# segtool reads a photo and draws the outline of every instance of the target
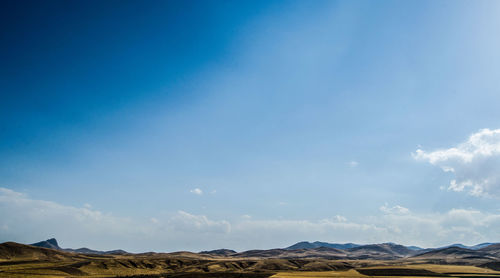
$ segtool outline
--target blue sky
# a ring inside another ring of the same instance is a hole
[[[389,241],[428,247],[458,242],[470,244],[486,241],[500,241],[499,176],[494,172],[500,164],[499,107],[500,40],[498,36],[500,3],[490,1],[101,1],[4,2],[1,12],[0,161],[0,241],[33,242],[56,236],[63,246],[146,251],[199,250],[221,248],[245,249],[282,247],[303,240],[368,243]]]

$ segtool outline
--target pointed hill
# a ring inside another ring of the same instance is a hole
[[[40,247],[56,250],[78,253],[83,254],[104,255],[122,255],[127,254],[129,253],[125,251],[120,249],[116,250],[106,251],[101,251],[90,249],[85,247],[76,249],[68,248],[61,248],[58,244],[57,240],[54,238],[52,238],[47,240],[38,242],[36,243],[30,244],[31,246]]]
[[[61,249],[58,244],[57,240],[54,238],[53,238],[46,240],[31,244],[29,244],[33,246],[47,248],[57,250],[61,250]]]

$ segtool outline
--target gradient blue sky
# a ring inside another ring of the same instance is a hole
[[[500,112],[500,18],[500,3],[495,1],[417,1],[7,1],[0,7],[0,188],[0,241],[33,242],[56,236],[64,247],[122,248],[132,251],[199,250],[221,248],[245,249],[281,247],[303,240],[366,243],[390,241],[427,247],[458,242],[472,244],[484,241],[500,241],[500,177],[493,173],[500,165],[497,149]],[[474,156],[472,162],[454,154],[455,149]],[[471,141],[474,136],[486,140]],[[485,148],[493,152],[477,153]]]

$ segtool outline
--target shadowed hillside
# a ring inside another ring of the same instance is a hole
[[[69,259],[73,258],[73,255],[68,253],[52,249],[21,244],[13,242],[8,242],[0,244],[0,259],[5,260],[60,260]]]
[[[303,277],[335,277],[339,275],[353,277],[378,276],[424,276],[429,277],[452,276],[465,270],[469,271],[467,277],[478,277],[500,278],[499,265],[498,246],[490,246],[477,250],[473,250],[454,247],[434,250],[420,254],[412,255],[415,251],[400,245],[392,244],[379,244],[360,246],[344,250],[325,247],[291,250],[284,249],[252,250],[238,253],[232,250],[224,249],[195,253],[189,252],[124,254],[87,254],[54,249],[60,248],[55,240],[49,240],[53,249],[10,242],[0,244],[0,277],[208,277],[271,277],[296,277],[297,273],[302,273]],[[482,273],[481,276],[470,276],[472,268],[476,273]]]

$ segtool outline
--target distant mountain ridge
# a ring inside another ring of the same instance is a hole
[[[469,257],[500,258],[500,243],[483,243],[471,246],[467,246],[462,244],[454,244],[442,247],[434,248],[423,248],[416,246],[406,246],[394,243],[369,244],[341,243],[332,243],[317,241],[314,242],[302,241],[285,248],[281,248],[261,250],[249,250],[241,252],[237,252],[229,249],[219,249],[199,252],[198,254],[207,256],[245,258],[255,257],[276,258],[310,258],[317,257],[333,259],[350,259],[355,260],[362,259],[389,260],[405,258],[438,258],[450,256],[461,257]],[[87,248],[80,248],[76,249],[66,248],[61,248],[55,238],[31,244],[31,246],[46,248],[54,250],[83,254],[94,255],[122,255],[131,254],[123,250],[100,251]]]
[[[199,252],[199,254],[217,255],[221,255],[226,256],[234,254],[238,253],[237,252],[233,250],[227,249],[215,249],[217,250],[205,251]]]
[[[346,250],[359,247],[365,246],[384,245],[382,244],[390,245],[394,245],[403,246],[410,250],[417,251],[427,251],[452,247],[457,247],[465,249],[474,250],[478,250],[482,248],[487,247],[491,245],[500,244],[500,243],[492,243],[486,242],[471,246],[467,246],[459,243],[449,245],[441,247],[431,248],[424,248],[417,246],[407,246],[401,245],[394,243],[370,244],[366,244],[344,243],[332,243],[316,241],[315,242],[301,241],[283,249],[289,250],[308,249],[314,249],[320,247],[326,247],[338,249],[342,250]]]
[[[290,249],[282,248],[263,250],[251,250],[240,252],[227,249],[220,249],[209,251],[204,251],[197,253],[185,251],[166,253],[157,253],[153,252],[136,254],[127,253],[121,250],[107,251],[98,251],[86,248],[73,249],[67,248],[61,248],[55,238],[28,245],[10,242],[0,244],[0,260],[19,260],[23,261],[38,260],[44,260],[59,261],[74,258],[87,260],[98,257],[102,259],[106,258],[119,260],[127,265],[130,258],[141,257],[141,267],[147,267],[142,260],[147,257],[162,258],[162,263],[175,262],[164,259],[171,257],[201,261],[220,261],[234,260],[238,262],[246,261],[254,263],[259,260],[263,263],[263,267],[275,269],[289,269],[299,264],[312,261],[322,265],[310,264],[313,269],[331,270],[332,266],[326,261],[336,261],[341,264],[347,263],[358,260],[367,261],[388,261],[397,260],[408,263],[434,263],[476,265],[500,270],[500,243],[494,244],[489,243],[471,246],[467,249],[456,246],[416,250],[415,246],[405,246],[393,243],[369,244],[364,245],[352,244],[356,247],[341,249],[329,247],[338,245],[321,242],[312,243],[300,242]],[[321,247],[296,249],[300,247],[314,247],[315,245]],[[274,263],[279,261],[285,264],[278,266]],[[250,267],[250,263],[246,266],[232,265],[236,267]],[[346,244],[340,244],[341,248],[346,248]],[[478,246],[484,246],[478,250]],[[224,263],[226,268],[229,264]]]
[[[79,249],[64,248],[64,249],[59,246],[57,240],[54,238],[53,238],[35,243],[29,245],[33,246],[40,247],[57,250],[69,252],[73,252],[77,253],[86,254],[107,255],[108,254],[112,255],[116,255],[129,254],[126,251],[119,249],[118,250],[104,251],[93,250],[88,248],[77,248]]]
[[[284,249],[288,250],[307,249],[312,249],[320,247],[324,247],[333,248],[337,249],[344,250],[360,246],[359,244],[349,243],[340,244],[338,243],[330,243],[317,241],[310,243],[312,242],[302,241],[304,242],[299,242]]]
[[[288,250],[283,248],[237,252],[227,249],[221,249],[196,253],[185,251],[166,253],[149,252],[136,254],[108,255],[83,254],[61,248],[54,239],[34,243],[42,247],[11,242],[0,243],[0,277],[33,277],[33,271],[46,271],[47,277],[103,277],[112,274],[120,274],[115,277],[157,277],[157,269],[173,271],[168,273],[169,277],[227,277],[265,278],[278,271],[343,271],[352,270],[368,277],[407,277],[496,278],[498,274],[489,270],[500,271],[500,244],[491,244],[476,250],[454,246],[429,250],[413,250],[408,247],[393,243],[372,244],[362,245],[343,250],[322,246],[316,248]],[[425,265],[447,265],[438,272],[426,270]],[[465,267],[467,273],[451,272],[450,266]],[[468,274],[469,269],[482,276],[458,276]],[[242,273],[265,274],[261,275],[240,276]],[[94,250],[81,248],[75,250],[96,252]],[[235,272],[238,276],[221,275]],[[202,273],[211,273],[209,276],[197,275]],[[182,276],[169,276],[178,272]],[[136,275],[145,273],[153,275]],[[17,267],[25,266],[22,270]]]
[[[443,247],[441,248],[453,247],[457,247],[465,249],[476,250],[478,250],[482,248],[487,247],[496,243],[482,243],[475,245],[471,246],[467,246],[462,244],[456,243],[458,244],[454,244]]]
[[[405,257],[417,254],[419,252],[402,245],[391,243],[384,243],[382,244],[375,244],[363,245],[356,247],[348,249],[346,250],[352,253],[359,254],[359,256],[363,256],[363,255],[368,257],[377,255],[382,254],[388,254],[389,256],[400,257]]]

